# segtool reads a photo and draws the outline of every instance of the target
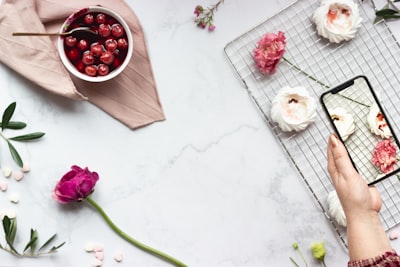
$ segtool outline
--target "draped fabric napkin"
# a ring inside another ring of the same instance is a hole
[[[3,0],[0,9],[0,61],[32,82],[49,91],[72,99],[87,100],[103,110],[132,129],[144,126],[156,121],[160,121],[165,119],[161,104],[159,99],[152,69],[148,54],[143,31],[139,21],[132,9],[122,0],[70,0],[66,1],[54,0]],[[98,83],[85,82],[74,77],[63,67],[56,48],[57,37],[17,36],[12,36],[12,32],[58,32],[64,20],[71,14],[78,10],[92,5],[100,5],[114,10],[126,20],[132,32],[134,51],[130,62],[125,70],[115,78],[109,81]]]

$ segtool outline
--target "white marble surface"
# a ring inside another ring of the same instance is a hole
[[[19,182],[9,179],[9,191],[0,194],[0,210],[16,209],[19,229],[17,241],[22,247],[28,238],[30,227],[36,228],[44,239],[54,233],[58,233],[58,240],[67,242],[56,255],[34,259],[21,259],[0,251],[0,266],[36,267],[59,266],[90,266],[94,256],[83,251],[85,244],[90,241],[104,244],[105,253],[104,266],[168,266],[170,265],[133,247],[114,234],[95,211],[85,205],[60,206],[51,199],[51,192],[58,179],[74,164],[88,167],[101,175],[93,195],[117,225],[140,241],[166,252],[194,267],[269,266],[294,266],[289,259],[290,255],[301,262],[291,245],[297,241],[311,266],[320,266],[312,258],[309,248],[312,241],[324,241],[327,249],[326,262],[328,266],[346,266],[347,255],[328,222],[261,117],[234,73],[223,52],[224,46],[233,39],[286,6],[290,1],[241,0],[227,0],[218,11],[215,18],[216,30],[212,33],[197,28],[193,22],[193,10],[198,3],[207,6],[213,1],[143,0],[127,0],[141,21],[146,34],[155,75],[167,120],[133,131],[89,103],[71,101],[48,93],[26,81],[0,64],[0,111],[13,101],[17,102],[16,119],[28,122],[27,131],[43,131],[47,133],[42,141],[16,145],[24,160],[30,163],[32,170]],[[16,167],[12,162],[5,142],[0,140],[0,165]],[[114,250],[122,250],[125,259],[118,264],[112,259]],[[14,191],[21,197],[19,205],[10,203],[9,197]],[[396,35],[400,40],[400,21],[390,23]],[[394,248],[400,246],[399,242],[393,241]],[[3,237],[0,233],[0,242],[4,244]]]

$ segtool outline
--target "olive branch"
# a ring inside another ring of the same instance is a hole
[[[54,240],[56,238],[56,234],[53,235],[44,243],[37,249],[39,237],[38,231],[34,229],[30,229],[30,238],[24,248],[22,252],[18,252],[15,246],[14,242],[16,237],[17,231],[17,224],[16,217],[10,219],[8,216],[4,216],[3,221],[3,228],[5,237],[6,245],[0,244],[0,249],[8,252],[16,256],[23,257],[36,257],[56,253],[60,247],[61,247],[66,243],[64,242],[58,245],[54,246],[47,250],[46,249]]]
[[[23,161],[20,155],[14,146],[11,142],[12,141],[22,142],[27,141],[38,139],[46,134],[42,132],[35,132],[27,134],[10,137],[6,137],[4,133],[5,129],[14,130],[18,130],[23,129],[28,125],[24,122],[18,121],[11,121],[11,119],[14,114],[16,106],[16,102],[13,102],[7,107],[3,113],[2,117],[2,121],[0,123],[1,130],[0,134],[1,138],[7,142],[12,158],[19,167],[23,167]]]

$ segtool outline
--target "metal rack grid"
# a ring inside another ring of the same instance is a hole
[[[287,86],[305,86],[314,97],[318,98],[326,89],[293,66],[283,61],[279,64],[277,72],[272,75],[262,75],[255,66],[252,55],[258,41],[264,33],[284,31],[287,43],[285,57],[302,70],[322,82],[332,87],[359,75],[367,76],[379,99],[388,120],[392,122],[394,134],[400,137],[400,98],[398,94],[400,87],[400,46],[386,23],[373,24],[375,7],[373,0],[369,1],[359,2],[360,12],[363,22],[354,39],[338,44],[331,44],[325,39],[317,35],[315,28],[311,21],[312,12],[319,6],[321,1],[297,0],[277,14],[251,29],[226,45],[225,50],[226,55],[247,91],[289,158],[319,206],[332,225],[342,243],[347,247],[346,230],[329,217],[326,199],[330,191],[334,190],[326,168],[327,163],[326,154],[327,138],[333,130],[321,106],[317,107],[317,119],[303,131],[297,133],[293,132],[287,133],[282,131],[270,118],[270,103],[280,88]],[[395,175],[378,183],[377,187],[381,194],[383,203],[380,215],[386,231],[400,222],[400,188],[400,182]]]

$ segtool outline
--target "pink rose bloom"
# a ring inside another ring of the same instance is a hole
[[[255,62],[258,68],[264,75],[266,73],[271,74],[275,74],[277,66],[285,51],[286,39],[283,32],[279,31],[278,34],[272,33],[268,33],[264,35],[260,39],[257,44],[258,45],[253,54]]]
[[[65,204],[70,202],[81,201],[92,193],[95,185],[99,178],[98,174],[95,172],[90,172],[88,168],[86,167],[83,169],[77,166],[72,166],[70,171],[65,174],[57,184],[52,194],[53,198],[60,203]]]
[[[396,151],[397,149],[390,139],[388,139],[378,142],[373,152],[372,161],[372,162],[375,166],[380,168],[380,170],[384,173],[392,172],[397,161]]]

